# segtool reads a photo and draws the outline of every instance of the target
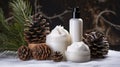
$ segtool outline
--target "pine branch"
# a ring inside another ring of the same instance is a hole
[[[13,12],[13,16],[14,16],[16,21],[20,23],[30,24],[31,22],[32,21],[31,16],[32,9],[29,2],[28,1],[18,0],[13,0],[10,4],[10,5],[12,8]],[[30,22],[26,22],[26,20],[29,20]]]
[[[13,14],[12,20],[14,21],[10,22],[14,24],[10,25],[9,24],[4,17],[4,14],[1,8],[0,11],[0,51],[3,50],[11,50],[16,49],[14,50],[18,49],[21,45],[26,45],[26,41],[25,43],[23,32],[24,32],[24,24],[31,24],[25,21],[27,20],[31,21],[31,10],[32,10],[28,1],[19,0],[15,0],[11,2],[10,1],[10,5],[13,10],[12,14]]]
[[[22,41],[23,42],[24,42],[24,37],[23,33],[25,25],[28,26],[32,23],[31,15],[32,9],[29,2],[28,1],[20,0],[15,0],[11,2],[10,5],[12,7],[14,20],[16,21],[15,27],[16,25],[17,29],[17,31],[20,33],[18,33]],[[26,22],[26,20],[29,20],[29,22]],[[25,43],[23,43],[23,44],[24,44]]]
[[[3,12],[2,9],[0,8],[0,25],[1,25],[1,27],[3,26],[3,28],[0,29],[6,29],[9,30],[8,26],[5,25],[9,23],[5,22],[5,18],[3,14]],[[4,28],[5,27],[5,28]]]
[[[17,41],[15,40],[16,36],[14,36],[18,34],[16,34],[11,31],[11,27],[9,26],[8,22],[6,22],[3,14],[4,14],[1,8],[0,9],[0,47],[4,49],[3,50],[6,48],[10,48],[14,46],[19,47],[16,45]],[[0,50],[1,50],[1,49],[0,48]]]

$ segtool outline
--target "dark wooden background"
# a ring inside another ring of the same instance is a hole
[[[72,8],[74,7],[78,7],[79,5],[80,9],[81,17],[83,19],[84,23],[84,33],[90,30],[99,30],[103,32],[104,32],[108,39],[110,43],[110,49],[119,50],[120,50],[120,0],[39,0],[36,2],[35,2],[36,0],[30,0],[31,4],[33,7],[34,9],[34,4],[36,3],[38,4],[37,7],[43,16],[44,16],[50,21],[51,29],[52,29],[57,25],[63,25],[68,31],[69,25],[69,19],[71,18],[72,14]],[[4,10],[6,18],[10,17],[11,16],[10,13],[11,11],[8,4],[10,2],[8,1],[13,1],[11,0],[0,0],[0,7]],[[98,18],[99,16],[99,20]],[[34,14],[34,11],[33,12]],[[100,15],[101,14],[103,15]]]

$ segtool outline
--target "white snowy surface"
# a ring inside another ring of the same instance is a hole
[[[19,60],[16,56],[16,53],[12,53],[8,52],[7,54],[1,53],[0,54],[0,67],[120,67],[120,52],[111,50],[109,50],[109,52],[107,56],[105,57],[107,58],[102,59],[90,60],[92,61],[82,63],[68,62],[69,61],[65,62],[67,61],[59,62],[54,62],[49,60],[45,61],[39,61],[35,60],[23,61]]]

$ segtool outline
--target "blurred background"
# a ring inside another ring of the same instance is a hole
[[[51,31],[56,25],[60,25],[64,26],[64,28],[68,30],[69,28],[69,20],[72,16],[72,8],[74,7],[78,7],[80,8],[81,18],[83,19],[84,23],[84,33],[91,30],[98,30],[104,32],[107,37],[110,44],[110,49],[116,50],[120,50],[120,0],[29,0],[31,5],[32,5],[33,9],[32,13],[34,14],[35,13],[34,9],[37,8],[38,8],[37,12],[38,11],[45,17],[49,20],[51,28]],[[5,18],[7,18],[11,17],[11,13],[12,11],[10,7],[9,6],[9,2],[13,0],[0,0],[0,8],[2,8],[4,12]],[[35,5],[36,4],[38,5]]]

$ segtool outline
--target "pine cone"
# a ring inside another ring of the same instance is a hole
[[[85,34],[84,41],[89,47],[91,52],[91,57],[94,58],[99,58],[104,57],[104,54],[105,56],[108,52],[109,48],[109,44],[106,38],[103,33],[102,33],[98,31],[95,31],[91,32],[87,34]]]
[[[58,53],[57,51],[53,53],[52,58],[53,61],[58,62],[62,61],[63,57],[63,56],[59,51]]]
[[[31,22],[32,24],[28,26],[28,27],[24,29],[24,33],[25,39],[28,43],[45,43],[46,37],[46,36],[50,31],[49,24],[47,20],[42,16],[40,14],[36,14],[38,15],[33,16],[33,22]],[[28,22],[29,22],[29,20],[25,20]],[[26,26],[27,26],[27,25],[26,24]]]
[[[39,60],[45,60],[49,58],[51,54],[51,50],[45,43],[41,43],[41,44],[35,46],[32,51],[33,58]]]
[[[22,61],[28,60],[32,57],[31,50],[26,46],[22,46],[18,48],[18,55],[19,59],[24,60]]]

